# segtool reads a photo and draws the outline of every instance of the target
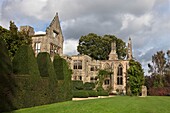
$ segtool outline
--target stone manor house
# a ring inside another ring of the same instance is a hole
[[[81,80],[84,82],[96,82],[97,80],[98,70],[101,69],[105,69],[113,73],[109,77],[104,80],[103,87],[105,89],[111,87],[113,93],[114,92],[118,89],[123,91],[126,92],[126,78],[127,70],[129,67],[129,60],[132,59],[132,43],[130,37],[129,40],[128,45],[127,56],[126,60],[122,60],[118,59],[116,51],[116,43],[112,41],[111,47],[111,51],[109,55],[109,60],[94,60],[90,57],[86,55],[77,55],[69,56],[63,55],[63,44],[64,40],[61,29],[58,14],[57,12],[54,18],[50,24],[46,29],[46,34],[41,34],[35,35],[34,30],[35,29],[29,26],[21,26],[20,29],[22,31],[28,31],[30,36],[32,37],[32,46],[36,56],[39,52],[48,52],[53,60],[54,54],[59,54],[59,55],[67,60],[69,64],[71,69],[73,70],[72,79],[73,80]]]

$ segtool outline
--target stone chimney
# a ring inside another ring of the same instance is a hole
[[[22,31],[26,33],[28,33],[29,36],[33,36],[35,34],[34,29],[33,27],[29,26],[20,26],[20,31]]]
[[[109,60],[117,60],[118,59],[116,51],[116,42],[112,42],[111,45],[111,51],[109,55]]]

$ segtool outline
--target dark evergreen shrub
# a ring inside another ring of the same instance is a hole
[[[84,88],[83,81],[79,80],[72,80],[72,89],[75,90],[83,90]]]
[[[98,97],[98,92],[94,90],[86,90],[88,93],[90,98],[91,97]]]
[[[45,52],[42,52],[38,54],[37,59],[38,67],[40,72],[40,76],[45,77],[49,77],[49,76],[56,80],[57,78],[55,73],[53,63],[52,65],[51,59],[49,53]]]
[[[100,87],[100,86],[96,88],[97,92],[99,92],[104,91],[103,87]]]
[[[12,75],[12,64],[10,58],[8,54],[8,51],[6,47],[5,43],[1,38],[0,40],[0,113],[5,111],[9,111],[15,108],[12,102],[13,97],[14,93],[14,89],[13,91],[15,84],[15,82]]]
[[[57,74],[57,79],[60,80],[64,80],[64,73],[65,75],[64,71],[65,72],[64,68],[67,68],[65,64],[67,63],[65,63],[66,61],[58,55],[56,55],[54,59],[53,63],[55,70],[56,76]]]
[[[84,90],[93,90],[95,87],[95,83],[91,82],[85,82],[84,85]]]
[[[98,94],[98,96],[109,96],[109,93],[108,92],[103,90],[104,91],[99,91]]]
[[[9,56],[8,51],[6,47],[5,42],[4,43],[3,39],[0,39],[0,74],[3,75],[11,74],[12,72],[12,64]]]
[[[22,45],[15,55],[13,61],[13,69],[15,76],[16,85],[15,90],[15,95],[14,102],[15,106],[17,109],[21,108],[30,107],[38,105],[40,105],[39,101],[41,97],[38,97],[38,94],[42,92],[38,92],[39,88],[38,90],[36,87],[41,80],[40,76],[36,59],[33,52],[32,47],[28,46],[29,45],[24,45],[23,47]],[[43,87],[43,82],[42,84],[38,87]]]
[[[85,90],[75,90],[77,91],[73,91],[73,97],[76,98],[88,98],[89,96],[88,92]]]
[[[13,61],[13,71],[15,74],[22,75],[30,75],[34,77],[35,78],[39,78],[40,76],[36,59],[34,55],[34,53],[32,49],[33,48],[27,45],[24,45],[20,47],[20,48],[15,55]]]
[[[53,63],[56,74],[58,80],[57,91],[57,97],[58,101],[63,101],[72,100],[72,89],[71,74],[71,70],[69,68],[67,61],[62,58],[61,57],[57,55],[57,56],[54,57],[54,59]]]
[[[37,61],[40,73],[40,76],[45,77],[49,77],[49,85],[47,91],[48,89],[48,94],[50,94],[49,96],[50,98],[50,102],[48,103],[52,103],[57,101],[57,81],[56,72],[55,74],[53,63],[52,64],[51,59],[49,53],[45,52],[40,52],[42,53],[39,53],[37,57]]]

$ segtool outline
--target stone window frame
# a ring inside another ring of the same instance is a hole
[[[110,79],[105,79],[104,81],[104,85],[110,85]]]
[[[50,44],[50,54],[54,54],[58,53],[58,48],[55,44],[51,43]]]
[[[73,60],[73,69],[82,69],[82,60]]]
[[[97,76],[93,76],[91,77],[90,78],[90,82],[91,82],[95,83],[98,79]]]
[[[123,85],[123,68],[122,64],[119,64],[117,70],[117,85]]]
[[[36,54],[40,53],[41,51],[41,43],[42,42],[38,41],[34,43],[34,50]]]
[[[59,34],[60,33],[55,30],[53,30],[53,37],[56,38]]]
[[[97,66],[93,65],[90,67],[90,71],[97,71],[98,67],[97,69]]]

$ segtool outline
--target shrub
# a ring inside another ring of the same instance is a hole
[[[71,74],[71,70],[70,70],[68,65],[66,61],[67,60],[65,60],[59,56],[58,55],[54,57],[54,59],[53,63],[56,75],[58,80],[57,91],[57,97],[58,101],[63,101],[72,100],[72,89]]]
[[[65,70],[67,68],[66,63],[66,61],[58,55],[57,54],[54,58],[53,64],[55,69],[55,73],[56,73],[58,81],[59,80],[64,80]]]
[[[99,91],[98,94],[98,96],[109,96],[109,93],[108,92],[103,90],[104,91]]]
[[[84,89],[83,82],[84,81],[78,80],[72,80],[72,89],[75,90],[83,90]]]
[[[15,84],[15,82],[12,75],[12,64],[10,58],[8,54],[8,51],[5,45],[5,44],[4,40],[0,39],[0,113],[5,111],[9,111],[15,108],[12,102],[12,99],[14,95],[14,89],[13,91]]]
[[[23,47],[22,45],[15,55],[13,61],[13,68],[15,75],[16,73],[15,78],[16,83],[15,90],[15,95],[14,102],[15,106],[17,109],[21,108],[30,107],[42,104],[39,101],[41,97],[38,96],[40,92],[41,93],[37,87],[38,84],[41,81],[40,76],[36,59],[33,52],[32,47],[28,46],[29,45],[24,45]],[[43,88],[43,83],[39,86],[38,87]]]
[[[95,87],[95,83],[91,82],[85,82],[84,85],[84,90],[93,90]]]
[[[39,78],[40,76],[40,74],[38,68],[37,62],[33,52],[32,47],[31,47],[27,45],[24,45],[20,47],[20,48],[15,55],[13,61],[13,71],[15,74],[22,75],[30,75],[34,77],[34,79]]]
[[[78,91],[73,91],[73,97],[76,98],[88,98],[89,95],[87,91],[83,90],[76,90]]]
[[[38,67],[40,72],[40,76],[45,77],[49,77],[56,81],[57,79],[56,74],[54,70],[54,67],[51,61],[51,59],[49,53],[45,52],[42,52],[38,54],[37,59]]]
[[[148,90],[148,94],[152,96],[166,96],[170,94],[170,87],[164,87],[160,88],[151,88]]]
[[[97,92],[99,92],[104,91],[103,87],[99,86],[96,88]]]
[[[98,92],[93,90],[86,90],[88,93],[89,97],[98,97]]]
[[[7,75],[12,73],[12,65],[8,52],[7,48],[6,48],[4,40],[0,39],[0,74],[3,75]]]
[[[56,99],[57,93],[57,81],[56,72],[55,74],[53,63],[52,64],[51,59],[49,53],[45,52],[40,52],[42,53],[39,53],[37,57],[37,61],[40,73],[40,76],[45,77],[49,77],[48,80],[49,84],[48,89],[45,89],[49,91],[45,93],[47,94],[45,95],[49,94],[49,97],[47,97],[51,99],[49,99],[49,103],[52,103],[57,101],[57,97]]]

